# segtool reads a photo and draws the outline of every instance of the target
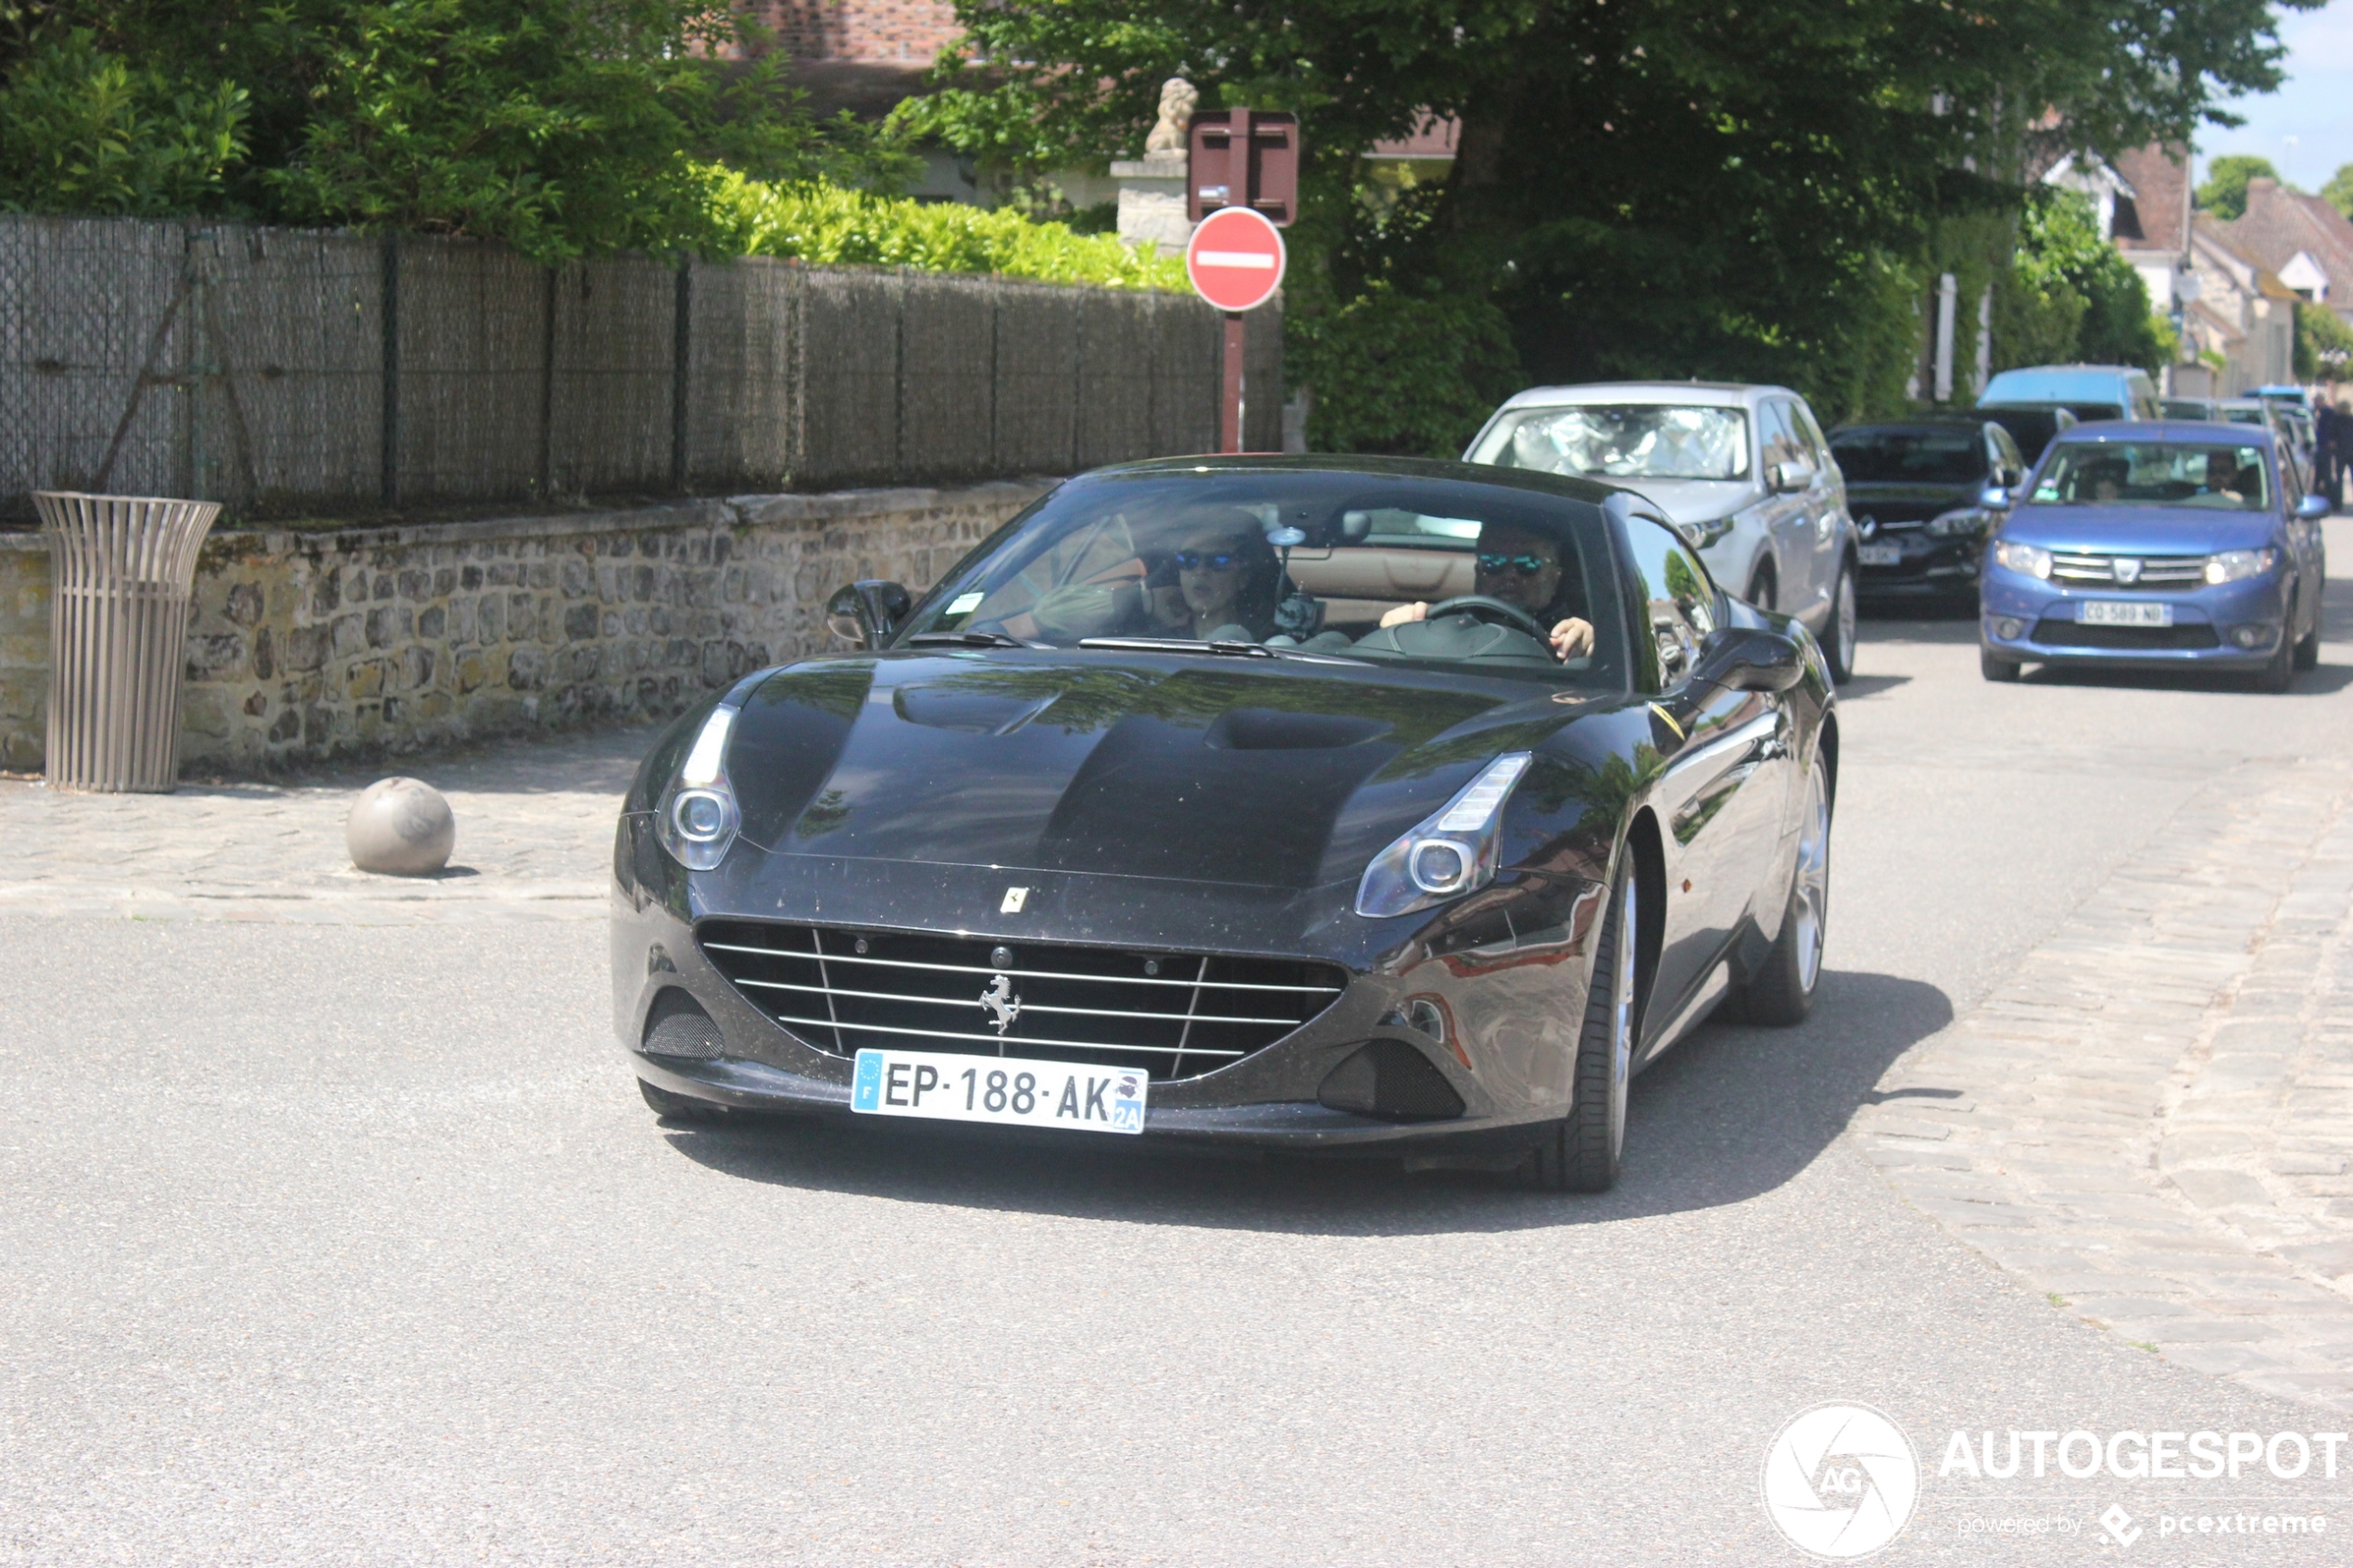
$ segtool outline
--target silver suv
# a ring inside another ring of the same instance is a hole
[[[1779,386],[1691,382],[1604,383],[1532,388],[1512,397],[1493,415],[1465,454],[1466,460],[1588,477],[1634,489],[1656,505],[1692,540],[1718,583],[1764,608],[1786,613],[1807,624],[1822,643],[1834,680],[1851,675],[1856,638],[1856,546],[1842,475],[1806,404],[1797,394]]]

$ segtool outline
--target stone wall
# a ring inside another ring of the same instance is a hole
[[[247,773],[346,752],[397,752],[465,738],[597,721],[647,721],[672,715],[750,670],[833,646],[821,620],[832,590],[857,578],[893,578],[920,592],[1046,486],[1003,482],[954,490],[904,489],[736,497],[624,510],[333,532],[219,531],[207,542],[198,569],[187,659],[182,766]],[[0,767],[30,772],[42,765],[48,673],[49,553],[40,534],[0,533]]]

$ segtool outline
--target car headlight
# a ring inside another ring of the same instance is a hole
[[[1995,542],[1994,552],[1998,563],[2008,570],[2041,579],[2048,579],[2054,563],[2051,552],[2041,547],[2005,539]]]
[[[725,751],[736,709],[723,706],[712,710],[656,809],[657,839],[673,859],[689,870],[709,871],[722,861],[740,825],[740,813],[724,769]]]
[[[1987,521],[1982,510],[1961,509],[1942,514],[1926,523],[1925,533],[1931,537],[1944,538],[1972,536],[1982,532]]]
[[[2231,550],[2219,553],[2208,558],[2203,574],[2207,583],[2216,584],[2254,577],[2270,571],[2277,562],[2277,551],[2269,547],[2257,550]]]
[[[1737,519],[1737,514],[1730,514],[1717,519],[1683,524],[1681,530],[1695,547],[1705,549],[1717,544],[1731,531]]]
[[[1504,806],[1531,761],[1531,753],[1520,752],[1499,757],[1442,808],[1376,856],[1362,879],[1355,905],[1357,914],[1382,918],[1412,912],[1471,892],[1491,881],[1497,869]]]

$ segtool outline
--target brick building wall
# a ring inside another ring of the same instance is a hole
[[[952,6],[942,0],[764,0],[761,6],[761,20],[774,31],[787,56],[798,61],[904,62],[927,64],[942,47],[961,35]]]

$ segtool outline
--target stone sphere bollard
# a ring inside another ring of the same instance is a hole
[[[443,870],[455,846],[455,819],[443,795],[421,781],[402,776],[380,780],[361,793],[346,822],[346,846],[354,865],[363,872],[400,875],[432,875]]]

